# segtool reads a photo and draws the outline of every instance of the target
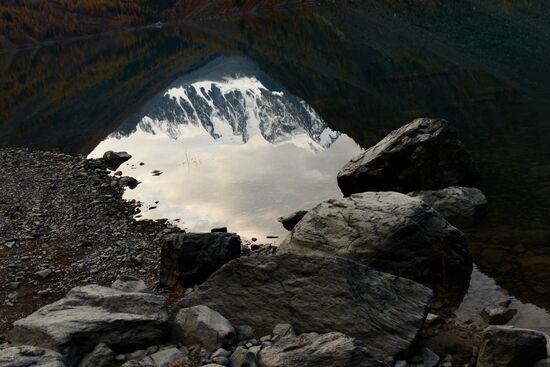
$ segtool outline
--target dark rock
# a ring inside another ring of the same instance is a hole
[[[228,232],[228,228],[226,227],[218,227],[220,228],[215,228],[211,229],[211,232],[214,233],[226,233]]]
[[[291,255],[273,256],[242,257],[227,264],[214,274],[204,283],[178,302],[177,308],[206,305],[226,317],[235,325],[251,325],[258,335],[269,335],[274,325],[282,322],[292,324],[297,333],[339,331],[364,341],[375,356],[382,359],[406,351],[414,340],[426,317],[428,305],[431,299],[431,290],[410,280],[379,272],[344,258],[306,257]]]
[[[491,307],[486,307],[482,310],[481,315],[486,322],[491,325],[504,325],[508,323],[516,314],[518,310],[501,307],[495,306],[489,306]]]
[[[546,339],[543,333],[537,331],[504,326],[490,326],[483,332],[477,367],[520,367],[531,366],[536,362],[547,357]]]
[[[241,241],[238,235],[226,233],[180,233],[164,237],[162,241],[161,248],[160,285],[166,287],[172,287],[178,283],[186,287],[189,287],[204,282],[213,273],[226,263],[240,256],[241,246]]]
[[[247,341],[255,338],[256,336],[254,330],[251,326],[247,325],[240,325],[236,327],[237,337],[239,341]]]
[[[470,218],[477,219],[484,213],[487,206],[487,200],[485,196],[479,189],[467,187],[458,187],[454,186],[436,191],[418,191],[409,193],[410,196],[419,198],[437,211],[448,220],[457,220]]]
[[[341,199],[333,199],[322,203],[310,211],[279,246],[278,254],[291,253],[302,255],[323,256],[341,256],[369,265],[379,270],[427,283],[440,282],[444,275],[449,278],[468,279],[472,268],[471,257],[463,233],[451,225],[438,213],[420,200],[403,194],[392,192],[368,192]]]
[[[17,347],[12,347],[1,349],[0,347],[0,366],[5,367],[65,367],[62,356],[58,353],[47,349],[31,346],[19,346]]]
[[[443,120],[437,119],[417,119],[397,130],[393,131],[377,144],[355,158],[345,165],[338,175],[338,185],[345,196],[366,191],[395,191],[404,193],[421,190],[436,190],[451,186],[474,186],[477,174],[473,161],[463,145],[458,139],[456,129]]]
[[[123,163],[129,160],[132,156],[130,155],[126,152],[120,152],[108,151],[104,153],[103,158],[102,158],[106,166],[113,171],[114,171]]]
[[[138,186],[140,182],[134,178],[132,177],[126,176],[119,178],[119,185],[122,187],[128,187],[128,188],[133,190],[134,189]]]
[[[424,367],[434,367],[438,366],[440,359],[438,355],[428,348],[423,348],[422,351],[422,358],[423,362],[422,363]]]
[[[278,220],[281,224],[282,223],[283,227],[289,231],[293,231],[292,230],[296,225],[308,212],[309,211],[301,210],[303,211],[298,211],[293,213],[286,216],[279,217]]]
[[[334,332],[320,335],[316,333],[304,334],[298,336],[285,338],[280,340],[272,346],[264,349],[259,354],[259,361],[261,366],[268,367],[347,367],[351,366],[358,367],[382,367],[388,366],[376,360],[371,356],[367,347],[361,342],[341,333]]]
[[[16,321],[10,335],[10,339],[15,345],[28,344],[52,349],[62,354],[69,367],[74,366],[99,343],[104,343],[116,352],[134,350],[161,343],[165,339],[168,325],[168,314],[164,297],[148,293],[130,293],[95,285],[73,288],[63,299],[40,309],[26,318]]]

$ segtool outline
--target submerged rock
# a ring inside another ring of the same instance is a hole
[[[482,310],[481,315],[486,322],[491,325],[504,325],[508,323],[516,314],[518,310],[495,306],[489,306],[491,307],[486,307]]]
[[[103,343],[116,351],[134,350],[163,342],[166,336],[168,325],[168,314],[164,297],[149,293],[127,292],[96,285],[73,288],[63,299],[42,308],[25,318],[15,322],[9,337],[14,344],[29,344],[52,349],[62,354],[69,367],[74,366],[99,343]]]
[[[106,166],[113,171],[114,171],[123,163],[127,161],[132,158],[132,156],[126,152],[120,152],[108,151],[104,153],[103,158],[102,158]]]
[[[423,118],[415,120],[397,130],[393,131],[377,144],[364,152],[345,165],[338,175],[338,185],[345,196],[366,191],[396,191],[404,193],[420,190],[436,190],[451,186],[474,186],[477,174],[473,161],[463,145],[458,139],[457,131],[444,120]]]
[[[418,191],[409,193],[410,196],[419,198],[439,212],[444,217],[449,220],[456,219],[475,218],[482,214],[487,206],[487,199],[483,193],[478,189],[469,187],[458,187],[454,186],[436,191]]]
[[[490,326],[483,331],[482,341],[477,366],[480,367],[520,367],[531,366],[536,362],[547,357],[546,338],[543,333],[537,331],[504,326]]]
[[[292,213],[286,216],[279,217],[278,220],[283,226],[286,230],[291,231],[296,225],[308,212],[308,211],[303,210]]]
[[[392,192],[368,192],[341,199],[333,199],[322,203],[310,211],[297,225],[279,247],[278,254],[290,253],[312,256],[341,256],[369,265],[379,270],[416,280],[429,283],[441,280],[443,276],[468,279],[472,268],[471,257],[463,233],[448,223],[440,214],[420,200],[403,194]]]
[[[259,354],[259,361],[261,366],[266,367],[346,367],[350,366],[359,367],[381,367],[386,365],[374,359],[371,355],[367,347],[361,342],[344,334],[336,332],[329,333],[320,335],[316,333],[303,334],[298,336],[283,338],[272,346],[264,349]]]
[[[309,257],[290,255],[247,257],[232,261],[211,276],[209,280],[178,302],[177,307],[182,308],[198,305],[206,305],[226,317],[235,325],[251,325],[258,335],[270,335],[273,327],[280,323],[292,324],[297,333],[314,332],[343,332],[366,343],[374,356],[381,359],[407,350],[415,339],[424,321],[431,298],[431,290],[413,281],[377,271],[344,258]]]
[[[5,367],[65,367],[61,354],[47,349],[31,346],[18,346],[16,347],[12,347],[0,349],[0,366]]]
[[[213,273],[226,263],[239,257],[241,252],[241,240],[239,236],[235,234],[225,233],[180,233],[164,237],[161,244],[160,286],[171,287],[179,283],[185,287],[189,287],[204,282]]]

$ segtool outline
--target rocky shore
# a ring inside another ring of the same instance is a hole
[[[97,367],[166,367],[223,366],[244,367],[415,366],[548,367],[547,337],[542,332],[505,326],[513,312],[505,302],[482,311],[490,327],[456,325],[452,317],[466,290],[473,262],[463,233],[453,224],[482,214],[488,200],[474,186],[477,175],[473,161],[452,127],[444,120],[419,119],[395,131],[346,165],[337,177],[345,197],[328,200],[307,212],[303,211],[279,219],[291,232],[278,249],[243,243],[239,236],[219,229],[212,233],[186,233],[164,221],[135,221],[140,204],[122,200],[123,187],[137,182],[111,174],[129,156],[110,152],[101,160],[88,160],[51,153],[12,150],[0,151],[3,191],[0,198],[0,260],[4,301],[0,309],[6,342],[0,349],[0,366]]]
[[[61,297],[71,288],[84,284],[109,284],[122,274],[141,276],[152,286],[158,279],[160,249],[155,244],[162,234],[171,231],[164,221],[137,221],[133,218],[139,210],[139,203],[124,201],[122,195],[129,179],[110,175],[105,162],[53,153],[24,150],[7,149],[0,151],[0,262],[0,295],[0,334],[6,334],[13,321],[32,312],[37,308]]]

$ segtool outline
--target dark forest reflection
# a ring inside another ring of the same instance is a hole
[[[199,26],[176,27],[50,47],[34,51],[1,55],[0,63],[0,146],[29,146],[87,155],[145,105],[179,78],[201,68],[222,56],[238,56],[247,59],[291,94],[304,101],[334,130],[349,136],[361,146],[368,147],[391,130],[419,116],[445,117],[457,125],[463,140],[478,162],[482,177],[481,187],[490,199],[489,216],[476,228],[466,229],[477,266],[520,299],[550,309],[550,153],[550,109],[547,102],[550,96],[550,36],[547,13],[507,13],[497,6],[481,5],[477,10],[454,3],[417,12],[413,9],[345,9],[337,14],[314,9],[304,16],[276,16],[259,20],[240,20],[211,27]]]

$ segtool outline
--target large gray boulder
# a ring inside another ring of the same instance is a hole
[[[310,333],[297,336],[284,338],[277,342],[272,346],[264,349],[260,351],[258,360],[262,367],[347,367],[351,366],[358,367],[382,367],[387,365],[378,361],[372,357],[367,347],[360,341],[338,332],[333,332],[325,334]]]
[[[430,289],[410,280],[393,276],[343,258],[311,257],[291,255],[240,258],[225,265],[206,282],[178,302],[177,307],[184,308],[199,305],[206,305],[226,317],[234,325],[251,325],[258,335],[270,335],[273,327],[283,322],[293,325],[297,333],[316,332],[324,333],[334,331],[343,332],[366,343],[374,356],[381,359],[406,351],[414,340],[425,319],[432,293]]]
[[[55,350],[63,355],[68,366],[74,366],[99,343],[104,343],[116,352],[124,352],[144,348],[154,344],[160,344],[167,336],[169,318],[164,297],[146,292],[128,292],[96,285],[73,288],[63,299],[40,309],[26,318],[16,321],[10,335],[11,341],[17,345],[25,344],[38,346]]]
[[[5,367],[66,367],[63,361],[63,357],[58,353],[47,349],[30,346],[19,346],[2,349],[0,349],[0,366]]]
[[[483,193],[477,188],[465,187],[458,187],[455,186],[435,191],[432,190],[411,192],[408,196],[416,197],[420,199],[440,213],[444,217],[449,220],[464,219],[470,218],[475,219],[479,217],[483,213],[487,206],[487,199]]]
[[[423,282],[439,282],[444,272],[447,277],[468,278],[472,268],[471,257],[463,233],[448,223],[440,214],[420,200],[403,194],[392,192],[368,192],[354,195],[348,198],[334,199],[323,202],[308,213],[282,242],[278,250],[279,254],[290,253],[311,256],[337,256],[349,258],[358,262],[370,265],[376,269]]]
[[[187,288],[203,282],[213,273],[226,263],[240,256],[241,246],[241,240],[238,235],[229,233],[179,233],[167,236],[162,240],[161,247],[160,285],[166,287],[171,287],[179,283]]]
[[[532,366],[538,361],[547,357],[546,338],[544,334],[538,331],[523,329],[507,326],[490,326],[483,332],[477,367],[519,367]]]
[[[404,193],[420,190],[433,190],[440,189],[450,186],[474,186],[477,174],[473,161],[463,145],[458,139],[457,131],[444,120],[423,118],[415,120],[397,130],[393,131],[377,144],[353,159],[344,166],[338,175],[338,185],[345,196],[366,191],[395,191]]]
[[[237,335],[236,331],[229,321],[217,312],[206,306],[199,305],[197,306],[181,309],[177,312],[174,322],[174,331],[176,336],[181,343],[189,346],[197,344],[203,346],[211,353],[223,347],[231,347],[237,339]]]

